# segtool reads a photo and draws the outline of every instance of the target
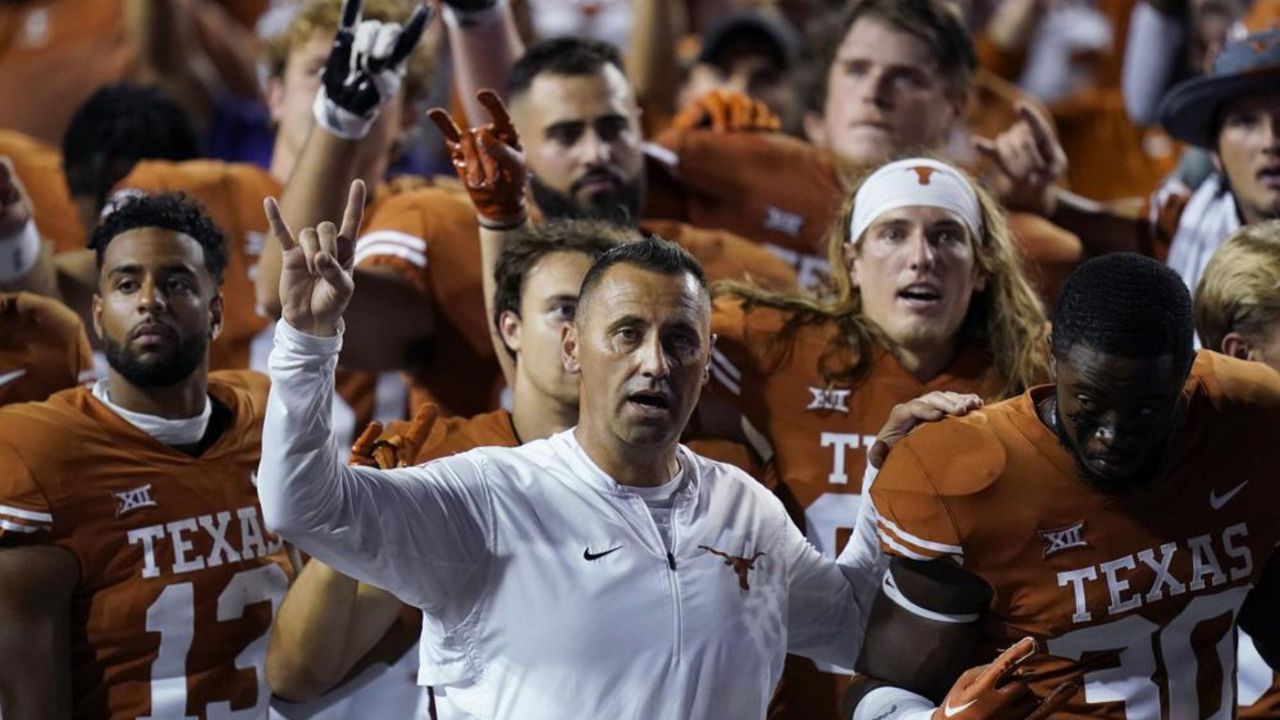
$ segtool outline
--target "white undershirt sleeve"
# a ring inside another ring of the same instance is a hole
[[[424,466],[385,471],[340,464],[330,418],[334,391],[334,374],[342,337],[322,338],[303,334],[282,320],[277,323],[269,366],[272,383],[263,432],[257,491],[267,525],[305,551],[348,576],[388,590],[406,602],[432,613],[474,600],[489,561],[492,544],[492,516],[490,500],[480,464],[462,455]]]
[[[1132,12],[1126,46],[1130,51],[1125,53],[1121,79],[1124,104],[1130,120],[1140,127],[1158,124],[1158,108],[1165,93],[1172,83],[1177,64],[1185,42],[1185,20],[1179,17],[1163,14],[1146,2],[1138,2]]]

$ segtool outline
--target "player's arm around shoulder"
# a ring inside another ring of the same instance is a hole
[[[71,599],[79,577],[79,566],[73,555],[64,549],[48,545],[12,545],[0,540],[0,715],[8,720],[45,720],[71,717],[71,665],[70,661]]]

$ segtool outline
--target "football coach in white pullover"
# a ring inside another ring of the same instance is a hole
[[[849,667],[860,646],[863,617],[848,576],[809,545],[772,495],[740,470],[699,457],[677,442],[708,376],[711,301],[698,263],[674,244],[648,239],[606,253],[584,278],[575,322],[563,332],[562,356],[568,370],[581,373],[579,426],[517,448],[482,448],[413,468],[384,471],[341,465],[329,419],[335,368],[342,342],[342,313],[352,294],[352,247],[364,201],[363,184],[355,182],[340,231],[328,222],[293,237],[271,200],[267,212],[285,251],[280,291],[283,308],[270,361],[272,383],[257,485],[269,527],[344,574],[389,590],[424,611],[424,684],[447,685],[454,704],[479,719],[762,719],[788,651]]]

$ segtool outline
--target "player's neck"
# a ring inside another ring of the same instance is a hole
[[[545,438],[572,427],[577,421],[577,407],[565,405],[531,387],[530,383],[522,382],[517,379],[511,413],[512,423],[518,437],[522,443]]]
[[[195,417],[203,412],[208,402],[207,370],[203,366],[187,378],[173,385],[160,387],[141,387],[134,385],[113,369],[109,371],[107,389],[111,403],[130,411],[170,419],[183,419]]]
[[[894,354],[901,366],[921,383],[929,383],[949,367],[956,357],[956,345],[953,341],[940,346],[921,348],[910,348],[903,346],[895,347]]]

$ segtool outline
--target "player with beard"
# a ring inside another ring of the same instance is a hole
[[[1233,626],[1238,622],[1273,665],[1280,661],[1280,627],[1274,612],[1277,501],[1269,486],[1252,481],[1268,475],[1280,459],[1274,439],[1280,428],[1280,377],[1263,365],[1192,349],[1192,303],[1180,276],[1151,259],[1116,253],[1085,263],[1066,283],[1052,325],[1055,383],[957,418],[920,426],[894,448],[870,491],[882,549],[894,559],[875,605],[859,666],[874,679],[859,689],[855,719],[912,717],[931,712],[960,668],[1027,633],[1042,639],[1048,654],[1023,664],[1024,677],[1037,695],[1069,687],[1075,695],[1063,708],[1070,715],[1104,718],[1233,716],[1236,700]],[[906,638],[933,648],[928,663],[904,650]],[[947,717],[965,715],[961,700],[949,697],[941,709]]]
[[[0,613],[8,619],[0,627],[0,711],[6,719],[180,717],[235,713],[265,719],[270,698],[262,667],[267,631],[291,574],[282,542],[264,527],[254,488],[268,388],[266,377],[245,371],[208,373],[208,345],[221,329],[223,301],[219,286],[228,258],[223,236],[198,207],[173,194],[131,200],[105,219],[90,240],[100,271],[99,292],[94,301],[94,326],[108,352],[109,376],[95,385],[62,391],[45,402],[14,405],[0,411]]]
[[[731,233],[701,229],[670,221],[638,222],[645,187],[644,153],[635,98],[614,48],[592,41],[568,38],[537,44],[514,67],[506,90],[513,106],[511,117],[493,92],[481,91],[480,98],[493,120],[486,126],[492,137],[516,149],[525,137],[531,202],[525,202],[525,186],[520,184],[520,202],[533,222],[561,217],[614,219],[675,241],[696,256],[712,279],[754,277],[773,288],[794,286],[794,272],[770,253]],[[432,312],[436,324],[430,348],[389,345],[375,323],[352,324],[352,344],[418,354],[403,361],[421,393],[450,414],[472,415],[495,408],[503,381],[499,356],[494,353],[483,286],[480,229],[487,216],[500,227],[511,227],[513,219],[494,209],[473,204],[465,192],[437,186],[393,197],[372,212],[357,246],[357,272],[389,272],[412,283],[419,293],[413,304],[400,304],[370,293],[353,297],[353,311],[387,317],[387,307],[403,307],[405,313]],[[329,172],[329,162],[315,162],[326,170],[295,178],[315,187],[308,211],[291,216],[317,218],[329,204],[321,198],[351,176],[336,154],[337,171]],[[432,113],[456,160],[464,134],[446,114]],[[279,291],[265,263],[257,281],[260,298]],[[476,382],[456,383],[456,367],[470,367]]]

